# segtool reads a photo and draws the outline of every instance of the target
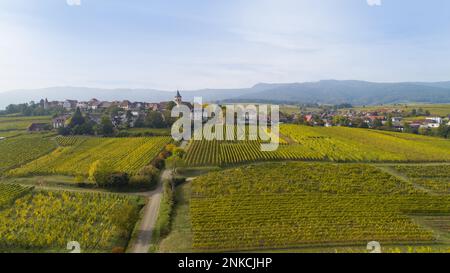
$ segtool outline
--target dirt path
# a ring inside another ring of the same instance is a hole
[[[170,179],[171,175],[171,171],[165,169],[160,176],[160,180],[157,187],[154,191],[146,193],[146,195],[149,200],[144,208],[144,213],[142,218],[137,236],[133,243],[134,244],[131,248],[131,253],[148,253],[153,233],[154,228],[159,212],[160,205],[162,197],[163,181]]]
[[[423,191],[433,195],[435,195],[435,193],[433,191],[415,183],[405,175],[391,168],[388,167],[390,166],[385,166],[377,165],[379,166],[375,166],[389,174],[390,174],[408,183],[410,183],[416,188]]]

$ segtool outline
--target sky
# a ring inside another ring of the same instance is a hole
[[[351,79],[384,82],[407,81],[437,81],[450,80],[450,1],[446,0],[69,0],[1,0],[0,5],[0,91],[29,88],[41,88],[53,86],[81,86],[111,88],[146,88],[170,90],[187,90],[207,88],[226,88],[249,87],[260,82],[279,83],[313,81],[324,79]]]

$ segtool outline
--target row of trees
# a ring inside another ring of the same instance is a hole
[[[172,144],[168,144],[164,149],[153,161],[152,163],[144,167],[137,173],[133,175],[129,175],[128,173],[115,171],[113,167],[106,162],[102,161],[95,161],[90,167],[88,180],[95,183],[99,188],[121,188],[129,186],[133,188],[154,188],[157,184],[158,178],[161,170],[166,166],[174,171],[177,168],[183,166],[183,157],[186,151]]]
[[[131,176],[127,173],[123,172],[117,172],[109,165],[103,161],[96,161],[90,166],[88,181],[95,182],[98,187],[103,188],[122,188],[127,186],[131,186],[134,188],[153,188],[156,186],[159,174],[159,169],[158,169],[152,165],[145,166],[136,174]]]
[[[115,108],[104,113],[99,124],[95,123],[90,119],[82,114],[81,110],[78,107],[70,119],[67,125],[63,128],[59,128],[59,134],[64,135],[97,135],[112,136],[118,133],[112,122],[111,117],[116,117],[119,113],[120,109]],[[148,111],[144,116],[143,114],[139,116],[136,122],[134,122],[134,127],[139,128],[170,128],[176,120],[176,118],[172,118],[169,110],[161,112],[157,111]],[[126,120],[118,129],[124,128],[125,129],[131,126],[133,118],[131,111],[125,111]]]
[[[75,112],[68,122],[67,126],[58,129],[59,134],[64,135],[92,135],[96,134],[99,135],[110,136],[114,134],[114,127],[109,116],[103,116],[99,125],[84,116],[78,107]]]
[[[49,109],[45,109],[39,104],[33,103],[35,102],[29,102],[31,103],[17,104],[11,104],[6,107],[5,110],[0,111],[1,116],[2,115],[7,115],[16,114],[24,116],[56,116],[65,113],[65,109],[62,107],[58,107]]]

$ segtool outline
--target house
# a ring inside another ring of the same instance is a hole
[[[434,121],[428,121],[422,124],[424,125],[420,126],[424,128],[429,128],[433,129],[434,128],[438,128],[440,127],[440,123],[438,123]]]
[[[101,102],[94,98],[92,99],[88,102],[89,109],[90,108],[92,110],[96,110],[98,107],[100,103]]]
[[[146,103],[145,106],[146,109],[153,111],[157,111],[159,108],[160,107],[158,103]]]
[[[57,129],[60,128],[64,128],[66,123],[69,118],[69,116],[59,116],[61,117],[57,117],[52,120],[52,124],[53,128]]]
[[[97,107],[98,108],[102,109],[106,109],[112,107],[113,105],[113,103],[111,102],[104,101],[100,103],[99,103]]]
[[[392,127],[397,131],[403,132],[404,130],[404,126],[399,124],[395,125]]]
[[[420,119],[422,120],[415,120],[410,123],[410,127],[413,128],[428,128],[432,129],[434,128],[438,128],[440,127],[440,123],[435,122],[437,121],[425,119]]]
[[[75,100],[65,100],[63,104],[63,107],[68,110],[71,110],[76,108],[77,107],[77,103],[79,103]]]
[[[440,124],[442,123],[442,118],[440,117],[427,117],[426,120],[429,121],[434,122]]]
[[[372,122],[376,121],[374,120],[380,120],[382,121],[386,118],[383,116],[379,116],[369,115],[367,118]]]
[[[125,100],[119,104],[119,107],[122,109],[126,111],[131,109],[132,108],[131,106],[131,102],[127,100]]]
[[[304,118],[306,122],[311,122],[313,119],[313,115],[306,115]]]
[[[147,105],[143,102],[135,102],[131,104],[131,108],[137,110],[144,108],[145,108],[145,105]]]
[[[391,119],[393,123],[397,123],[401,122],[403,118],[401,117],[392,117],[392,119]]]
[[[49,101],[47,107],[50,108],[54,108],[63,107],[64,102],[63,104],[63,102],[55,101],[51,101],[50,103]]]
[[[37,132],[44,131],[49,129],[50,125],[46,123],[33,123],[28,127],[28,131],[31,132]]]
[[[85,110],[89,108],[88,102],[78,102],[76,106],[76,107],[82,109],[80,110]]]

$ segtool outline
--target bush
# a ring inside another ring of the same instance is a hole
[[[163,185],[163,197],[161,201],[160,211],[158,217],[156,224],[155,232],[156,237],[159,238],[166,236],[170,232],[171,214],[172,216],[173,204],[174,204],[173,197],[172,185],[169,181],[165,181]]]
[[[164,158],[162,158],[158,156],[158,157],[153,160],[152,164],[155,168],[159,169],[163,169],[165,165],[165,161]]]
[[[123,172],[113,172],[111,167],[103,161],[95,161],[91,166],[89,172],[89,181],[95,182],[98,187],[104,187],[102,188],[111,187],[123,187],[128,185],[130,179],[128,174]]]
[[[175,186],[175,187],[180,185],[184,183],[186,180],[186,178],[181,176],[176,176],[172,178],[172,181]]]
[[[173,153],[175,149],[177,149],[176,145],[172,144],[168,144],[167,146],[166,144],[165,150],[171,153]]]
[[[178,147],[176,148],[172,151],[172,155],[182,158],[185,154],[186,153],[184,149]]]
[[[118,133],[117,132],[116,137],[122,137],[120,138],[124,137],[122,138],[126,137],[130,137],[131,135],[130,133],[125,131],[122,131]]]
[[[131,185],[138,187],[148,187],[153,188],[156,186],[158,179],[159,174],[159,170],[155,167],[151,165],[144,167],[140,170],[138,174],[131,177],[130,182]]]
[[[127,173],[121,172],[117,172],[119,173],[114,173],[110,175],[109,180],[109,186],[114,187],[124,187],[128,185],[130,180],[129,176]]]
[[[91,166],[89,170],[89,181],[95,182],[99,187],[106,187],[110,183],[111,173],[111,168],[105,163],[101,161],[97,160]]]
[[[151,165],[147,166],[146,166],[141,169],[138,174],[141,175],[146,176],[150,176],[153,177],[151,178],[156,180],[160,172],[157,168]]]
[[[146,176],[139,175],[135,175],[130,178],[130,184],[131,186],[140,188],[141,187],[145,187],[145,186],[150,184],[149,178]]]

